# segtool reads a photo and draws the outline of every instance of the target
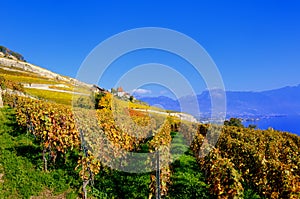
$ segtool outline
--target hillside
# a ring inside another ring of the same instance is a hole
[[[20,84],[22,87],[21,92],[17,93],[20,95],[27,95],[31,96],[35,98],[42,99],[59,103],[71,105],[73,95],[76,94],[84,96],[86,95],[90,95],[93,90],[95,90],[94,86],[77,80],[73,78],[68,77],[58,74],[36,65],[25,62],[23,56],[19,54],[13,53],[7,54],[11,51],[4,47],[6,53],[0,53],[0,76],[7,81],[15,82],[15,85]],[[12,88],[8,88],[8,91],[15,90]],[[19,60],[19,57],[14,57],[17,55],[23,58]]]
[[[17,60],[21,61],[26,62],[23,56],[22,55],[7,48],[3,46],[0,46],[0,57],[5,57],[9,59]]]
[[[94,91],[101,92],[105,89],[100,88],[96,86],[84,83],[73,78],[67,77],[53,72],[43,68],[18,59],[12,56],[16,53],[14,53],[8,57],[0,53],[0,76],[2,76],[6,79],[13,82],[20,83],[24,88],[24,93],[36,98],[56,102],[58,103],[71,105],[73,95],[83,96],[87,96],[91,95]],[[138,101],[135,106],[140,109],[156,111],[157,114],[161,114],[165,115],[166,111],[159,108],[148,106],[138,105]],[[196,121],[196,119],[192,116],[188,114],[178,113],[172,113],[186,120],[191,121]]]
[[[155,165],[156,160],[153,151],[159,150],[161,167],[160,172],[162,197],[179,199],[202,198],[299,198],[300,189],[299,157],[300,149],[300,137],[292,134],[275,131],[271,129],[263,131],[240,127],[207,125],[180,121],[175,118],[165,118],[155,114],[153,118],[137,110],[127,109],[122,101],[112,101],[112,94],[106,94],[99,102],[101,108],[96,110],[78,108],[73,113],[69,106],[61,105],[33,99],[12,96],[6,97],[5,104],[11,106],[0,109],[1,116],[0,131],[0,175],[4,183],[0,185],[0,196],[16,198],[28,198],[34,195],[42,195],[64,198],[88,197],[95,198],[154,198],[156,190],[155,171],[136,173],[141,168],[149,169]],[[115,119],[111,109],[112,102],[120,115]],[[138,156],[133,161],[126,155],[126,151],[132,152]],[[132,120],[127,120],[123,112],[129,111]],[[143,155],[148,153],[149,159]],[[110,167],[105,163],[110,162]]]
[[[22,83],[43,83],[48,81],[48,83],[61,83],[86,87],[91,87],[93,86],[79,81],[73,78],[68,77],[55,73],[43,68],[23,61],[18,59],[13,56],[7,57],[2,53],[1,55],[0,53],[0,64],[1,74],[7,76],[9,80],[10,79],[14,80],[18,80]],[[19,79],[16,78],[19,77]]]
[[[183,199],[194,198],[243,198],[247,199],[282,198],[300,198],[300,137],[289,133],[272,130],[257,130],[228,123],[225,126],[199,123],[189,114],[164,110],[150,106],[133,98],[124,98],[109,92],[94,93],[95,86],[89,85],[70,78],[59,75],[37,66],[17,60],[2,57],[0,83],[3,99],[4,107],[0,108],[0,198],[26,198],[30,199],[49,198],[58,199],[93,198],[145,198],[154,199],[158,193],[161,198]],[[284,92],[293,93],[294,87],[277,91],[256,94],[242,93],[227,95],[244,105],[243,101],[254,104],[257,99],[266,106],[269,99]],[[177,101],[164,97],[158,98],[165,106],[178,106]],[[209,94],[204,92],[198,99],[203,99],[203,108],[209,109]],[[73,95],[75,100],[71,107]],[[265,96],[270,97],[265,102]],[[91,99],[90,92],[94,94]],[[188,102],[189,98],[184,99]]]

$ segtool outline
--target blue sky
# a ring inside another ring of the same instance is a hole
[[[24,55],[25,59],[30,62],[41,66],[58,73],[74,77],[84,59],[99,43],[117,33],[134,28],[147,27],[162,27],[172,29],[184,33],[198,42],[205,48],[218,67],[227,90],[247,90],[258,91],[300,84],[300,5],[299,1],[254,0],[236,1],[135,1],[111,1],[107,4],[100,1],[63,1],[49,0],[37,1],[28,0],[24,1],[1,1],[1,14],[0,45],[3,45]],[[168,58],[169,55],[158,55],[153,50],[153,54],[146,52],[147,58],[139,53],[133,59],[125,58],[119,66],[128,64],[128,66],[146,62],[181,63]],[[198,93],[205,88],[205,84],[200,81],[196,89]],[[110,89],[112,78],[107,78],[103,86]],[[193,70],[185,70],[188,77],[193,78]],[[113,73],[121,72],[117,64]]]

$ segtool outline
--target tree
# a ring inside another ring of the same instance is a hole
[[[111,88],[111,92],[112,94],[116,94],[117,92],[117,90],[113,88]]]
[[[248,128],[253,129],[257,128],[257,125],[251,124],[250,125],[249,123]]]
[[[230,118],[230,120],[228,120],[224,121],[224,125],[227,126],[233,126],[240,127],[244,127],[244,125],[242,123],[241,119],[237,118]]]
[[[105,94],[101,92],[99,93],[95,93],[94,96],[95,105],[95,109],[99,109],[100,107],[99,106],[99,102],[101,99]]]
[[[130,102],[133,102],[134,101],[134,97],[131,95],[129,98]]]

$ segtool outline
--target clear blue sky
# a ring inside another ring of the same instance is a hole
[[[211,0],[201,1],[108,1],[111,3],[100,3],[103,1],[65,1],[51,0],[35,1],[31,0],[21,1],[1,1],[0,44],[24,55],[26,60],[61,74],[74,77],[83,60],[93,48],[102,41],[115,34],[129,29],[141,27],[161,27],[173,29],[189,36],[201,44],[214,60],[220,71],[227,90],[266,90],[291,85],[300,84],[300,1],[293,0],[287,1],[268,0],[216,1]],[[109,78],[106,86],[109,87]]]

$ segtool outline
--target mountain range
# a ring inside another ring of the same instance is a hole
[[[259,92],[239,91],[226,91],[226,113],[227,117],[252,118],[271,116],[290,115],[300,115],[300,85],[296,86],[289,86],[278,89],[271,90]],[[158,104],[168,110],[181,111],[180,101],[182,105],[183,104],[188,104],[195,98],[192,96],[185,96],[179,99],[173,99],[168,97],[162,96],[157,97],[139,97],[138,99],[148,103],[149,105],[153,105]],[[202,93],[196,96],[197,101],[199,105],[200,112],[193,107],[187,108],[186,112],[187,112],[197,117],[209,117],[211,108],[211,99],[209,91],[203,91]],[[213,93],[218,91],[211,91]]]

